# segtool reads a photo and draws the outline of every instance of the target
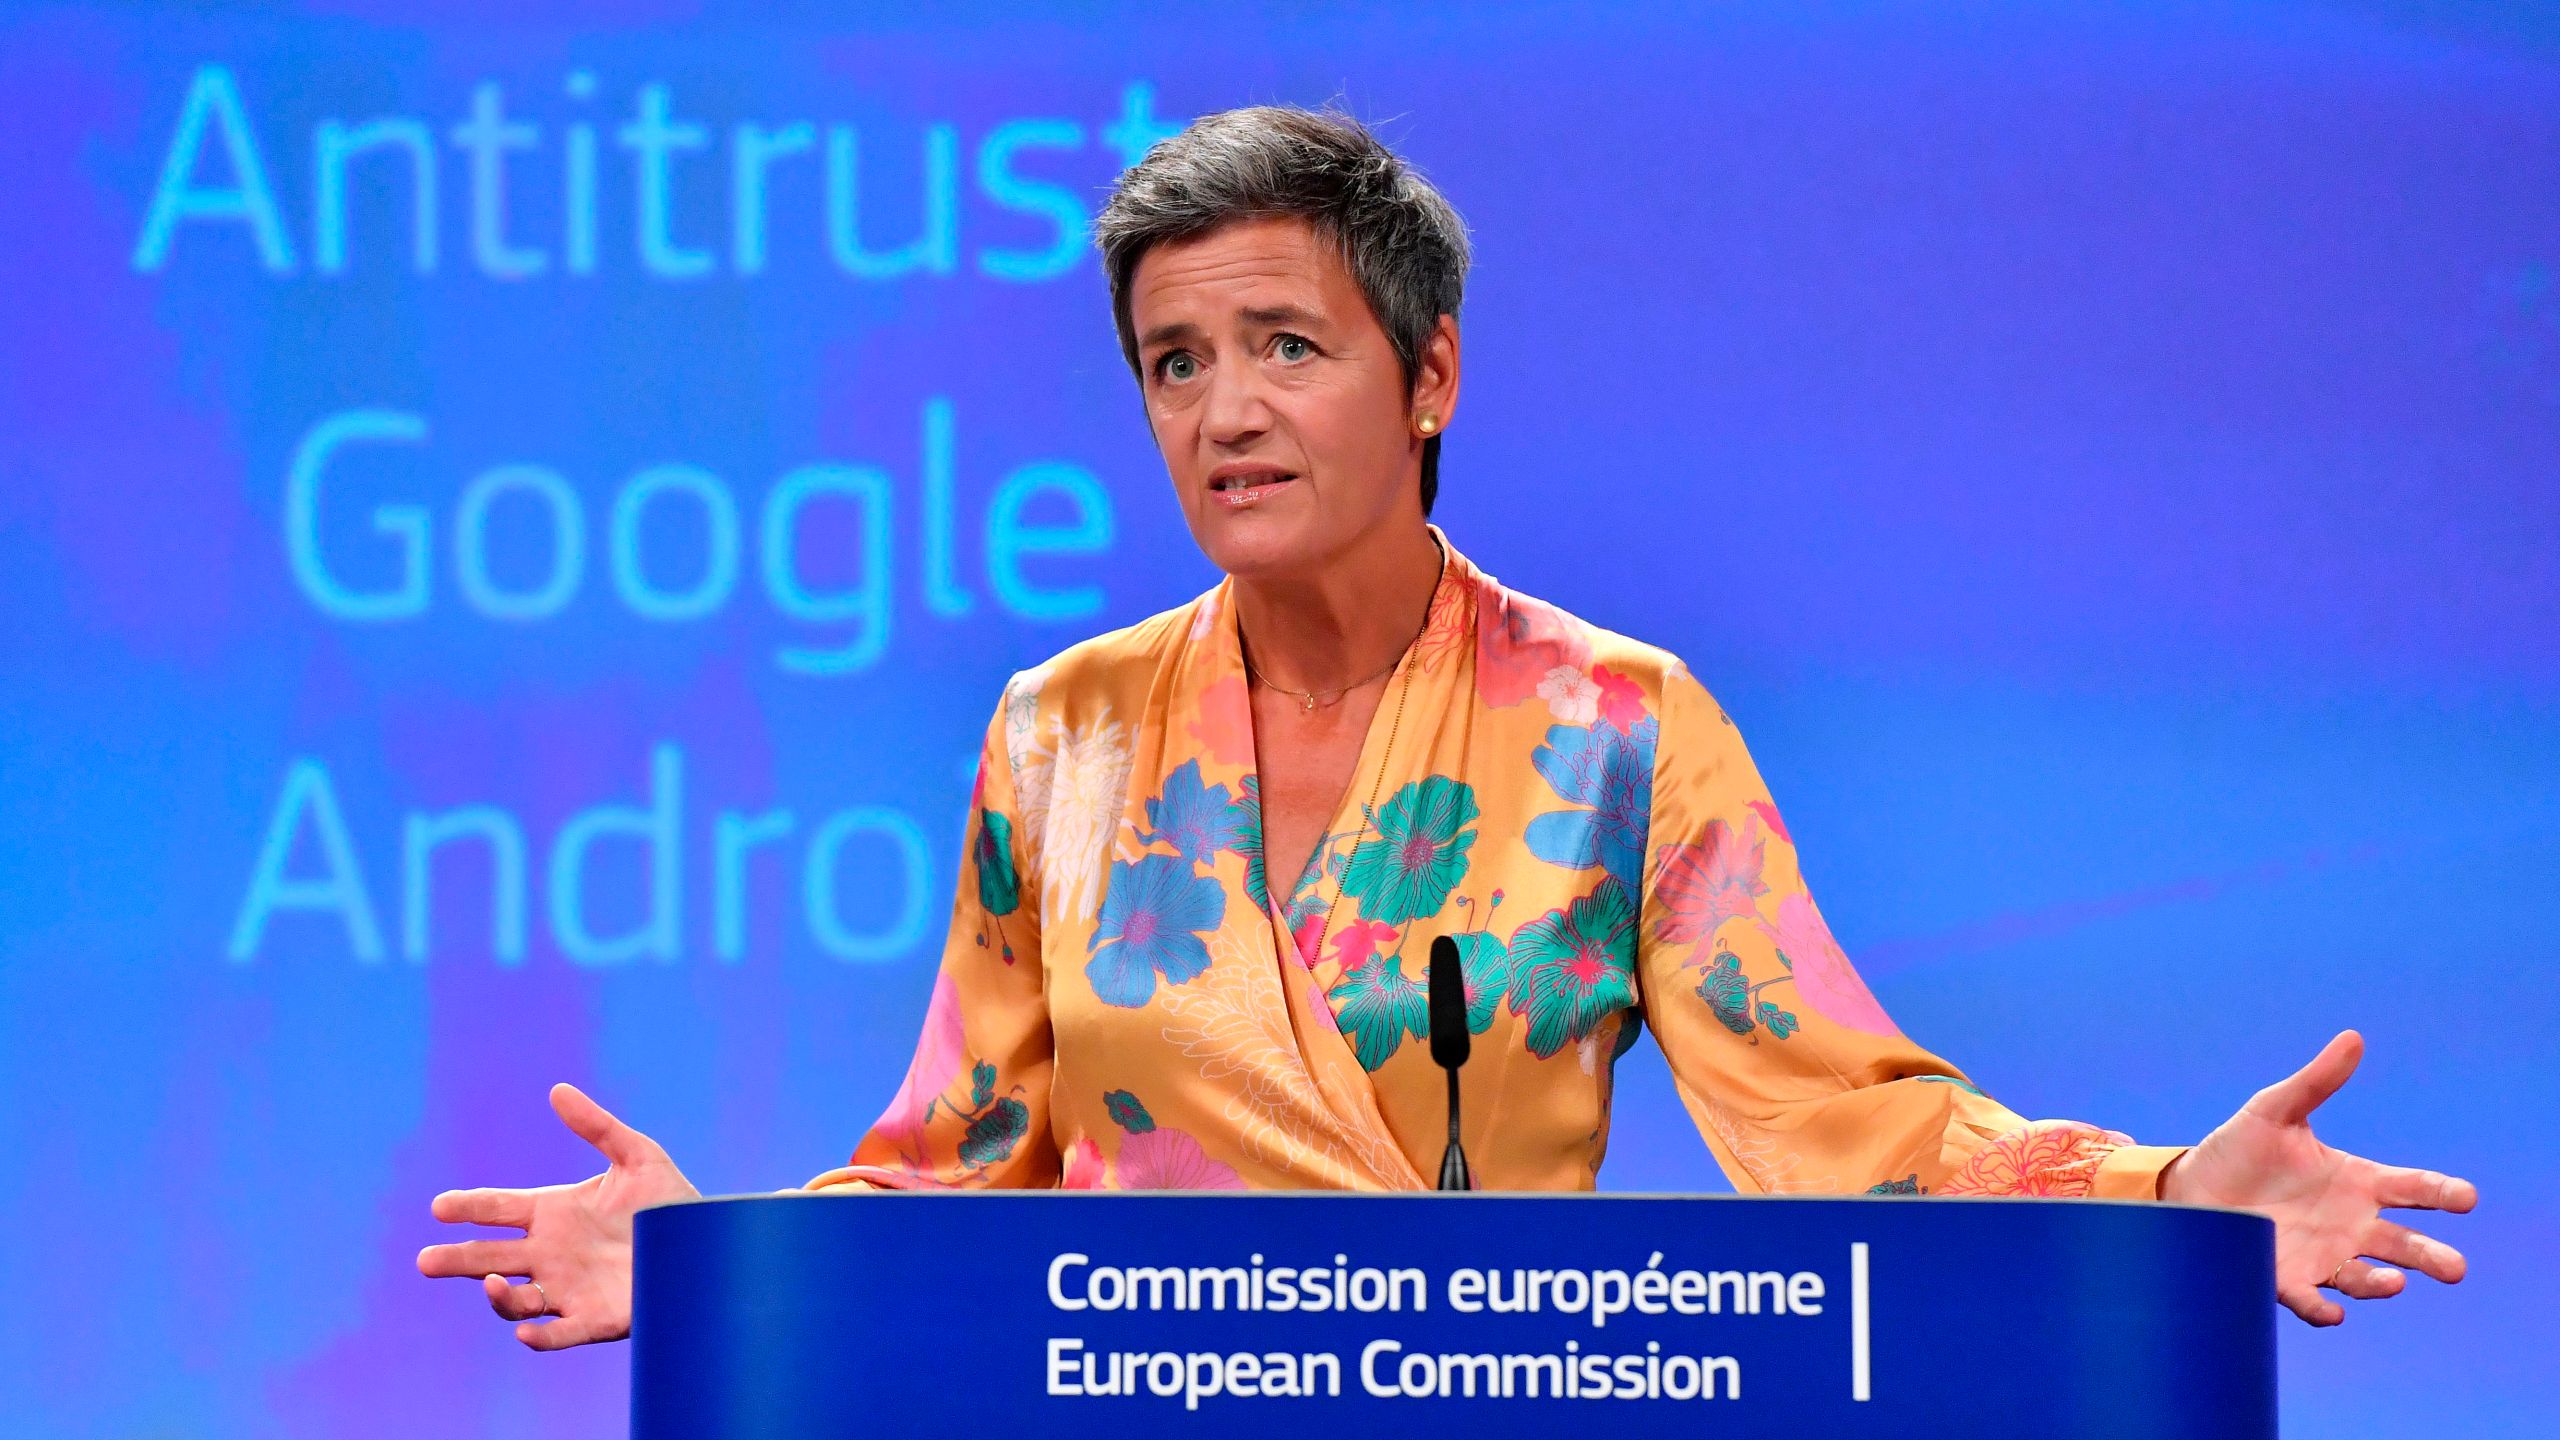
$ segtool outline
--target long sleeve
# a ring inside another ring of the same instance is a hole
[[[1006,735],[1016,687],[1010,686],[982,747],[949,931],[917,1046],[896,1099],[854,1148],[851,1163],[811,1179],[808,1190],[838,1186],[1042,1188],[1058,1184],[1061,1156],[1051,1128],[1049,1099],[1054,1050],[1042,968],[1038,884],[1030,869]]]
[[[2185,1147],[2136,1146],[2126,1135],[2071,1121],[2028,1121],[1984,1094],[1951,1065],[1899,1032],[1844,956],[1806,888],[1791,839],[1735,728],[1687,671],[1675,668],[1664,681],[1638,940],[1639,997],[1687,1107],[1726,1175],[1744,1193],[1811,1192],[2044,1195],[2155,1199],[2158,1175]]]

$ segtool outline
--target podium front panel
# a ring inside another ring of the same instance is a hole
[[[961,1434],[1262,1435],[1552,1435],[1558,1423],[1640,1424],[1649,1435],[2275,1436],[2272,1225],[2245,1212],[2097,1200],[975,1192],[822,1194],[702,1200],[642,1212],[635,1279],[633,1432],[640,1440]]]

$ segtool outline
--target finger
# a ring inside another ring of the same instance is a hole
[[[513,1321],[528,1321],[547,1312],[549,1308],[545,1295],[532,1284],[518,1285],[510,1284],[501,1275],[492,1273],[483,1277],[483,1287],[492,1307],[501,1318]]]
[[[528,1229],[532,1222],[534,1201],[526,1191],[482,1188],[441,1192],[431,1201],[431,1212],[437,1220],[449,1223],[470,1223]]]
[[[2478,1193],[2472,1182],[2429,1170],[2404,1167],[2377,1166],[2376,1195],[2382,1205],[2395,1208],[2424,1208],[2464,1214],[2476,1205]]]
[[[2285,1286],[2279,1288],[2277,1299],[2306,1323],[2321,1327],[2338,1325],[2345,1317],[2344,1308],[2320,1295],[2315,1287]]]
[[[2311,1062],[2291,1076],[2255,1094],[2245,1109],[2275,1123],[2292,1125],[2305,1123],[2311,1113],[2341,1087],[2357,1066],[2364,1045],[2358,1031],[2341,1031]]]
[[[2377,1218],[2367,1228],[2361,1253],[2416,1270],[2444,1283],[2458,1283],[2467,1272],[2467,1260],[2454,1247],[2402,1225]]]
[[[417,1262],[421,1274],[433,1278],[467,1278],[492,1274],[517,1275],[528,1273],[530,1262],[530,1242],[522,1240],[483,1240],[427,1246],[418,1253]]]
[[[566,1125],[607,1157],[614,1165],[635,1166],[663,1156],[654,1142],[625,1124],[574,1086],[563,1082],[552,1087],[549,1100]]]
[[[517,1324],[514,1335],[521,1343],[537,1351],[552,1351],[592,1342],[599,1338],[585,1321],[556,1317],[546,1322]]]
[[[2398,1270],[2375,1265],[2362,1259],[2351,1259],[2338,1269],[2332,1281],[2323,1282],[2329,1287],[2358,1300],[2378,1300],[2398,1294],[2405,1288],[2405,1275]]]

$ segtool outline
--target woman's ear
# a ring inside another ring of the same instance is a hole
[[[1434,437],[1448,429],[1458,398],[1460,371],[1460,342],[1455,317],[1445,314],[1438,317],[1418,356],[1409,419],[1419,436]]]

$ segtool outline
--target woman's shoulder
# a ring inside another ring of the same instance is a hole
[[[1665,648],[1597,624],[1545,600],[1482,575],[1479,598],[1477,671],[1479,692],[1497,707],[1543,698],[1551,709],[1577,709],[1586,701],[1605,712],[1656,717],[1666,726],[1695,714],[1729,725],[1718,705],[1682,657]]]
[[[1213,588],[1192,600],[1131,624],[1081,640],[1008,678],[1003,699],[1008,709],[1110,713],[1134,709],[1145,697],[1168,661],[1183,647],[1200,640],[1213,619],[1221,590]]]

